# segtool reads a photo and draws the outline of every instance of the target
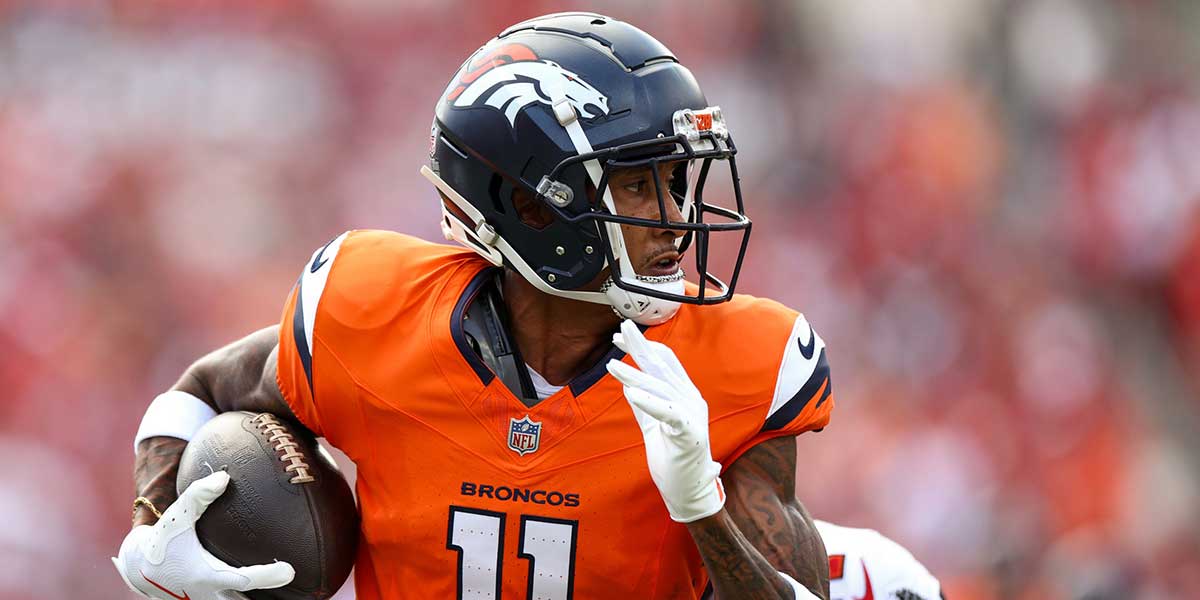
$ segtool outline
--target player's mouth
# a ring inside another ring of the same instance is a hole
[[[681,272],[681,265],[682,255],[676,250],[669,251],[660,253],[650,258],[639,271],[638,275],[643,275],[655,277],[669,277],[677,274]]]

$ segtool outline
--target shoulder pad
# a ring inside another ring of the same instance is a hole
[[[821,396],[816,400],[818,408],[831,394],[830,373],[824,342],[808,322],[802,313],[795,320],[780,366],[773,397],[764,427],[765,431],[781,429],[795,418],[819,392]]]
[[[332,265],[343,243],[350,232],[348,231],[341,234],[314,252],[309,262],[302,272],[298,285],[299,291],[294,317],[293,328],[297,343],[297,347],[307,351],[307,356],[312,356],[313,331],[317,310],[328,280]]]

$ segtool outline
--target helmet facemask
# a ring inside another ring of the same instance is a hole
[[[681,110],[674,115],[675,134],[577,154],[558,163],[532,191],[534,199],[550,209],[558,221],[596,232],[600,248],[586,247],[591,252],[602,251],[610,274],[599,290],[556,288],[554,275],[540,276],[473,206],[427,167],[421,171],[458,208],[460,215],[443,208],[443,228],[448,238],[457,239],[498,265],[510,265],[541,291],[568,298],[610,305],[619,316],[650,326],[673,318],[680,304],[716,304],[732,298],[748,242],[751,224],[745,213],[736,167],[736,149],[724,125],[719,108],[715,107],[703,111]],[[683,232],[674,242],[680,256],[693,256],[695,282],[685,285],[683,263],[677,276],[640,275],[632,263],[622,226]],[[658,205],[658,219],[619,214],[609,183],[614,171],[645,168],[650,175]],[[716,275],[709,258],[714,234],[737,238],[725,257],[731,264],[727,278]],[[728,191],[719,203],[706,200],[706,191],[718,177],[719,166],[728,166]],[[660,175],[660,165],[672,165],[676,176],[669,186]],[[667,202],[674,203],[676,211],[667,210]],[[681,220],[668,219],[674,212]]]
[[[736,148],[726,130],[718,107],[700,111],[682,110],[675,113],[676,134],[573,156],[563,161],[544,178],[536,191],[560,219],[570,222],[594,222],[602,239],[611,276],[604,289],[618,314],[631,318],[649,298],[672,303],[709,304],[724,302],[732,296],[748,241],[751,224],[745,214],[736,167]],[[676,250],[686,259],[689,249],[693,258],[695,284],[684,286],[682,269],[677,278],[637,274],[621,226],[671,230],[683,233],[675,241]],[[612,197],[611,179],[616,170],[645,169],[650,175],[658,205],[657,220],[621,214]],[[578,164],[589,165],[589,180],[599,171],[593,209],[578,214],[567,211],[575,192],[557,180],[560,174]],[[726,245],[729,274],[724,278],[716,274],[710,256],[715,233],[734,238],[735,246]],[[706,201],[706,194],[722,166],[728,167],[728,187],[720,201]],[[660,176],[660,165],[668,165],[675,179],[669,184]],[[613,287],[625,294],[613,294]],[[667,210],[670,201],[676,210]],[[668,220],[677,214],[681,220]]]

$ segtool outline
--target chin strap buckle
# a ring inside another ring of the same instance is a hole
[[[571,105],[569,99],[562,97],[553,102],[552,109],[554,114],[558,122],[561,126],[566,127],[577,120],[578,116],[575,110]]]
[[[494,246],[499,236],[495,229],[491,225],[486,222],[481,222],[477,227],[475,231],[476,236],[485,244],[489,246]]]

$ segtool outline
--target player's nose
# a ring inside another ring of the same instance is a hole
[[[662,203],[655,212],[654,218],[667,223],[684,223],[685,220],[679,207],[670,194],[664,192],[664,197]],[[671,227],[667,224],[656,228],[655,234],[658,235],[670,236],[676,238],[683,236],[686,232],[681,229]],[[653,201],[656,205],[658,201],[656,197]]]

